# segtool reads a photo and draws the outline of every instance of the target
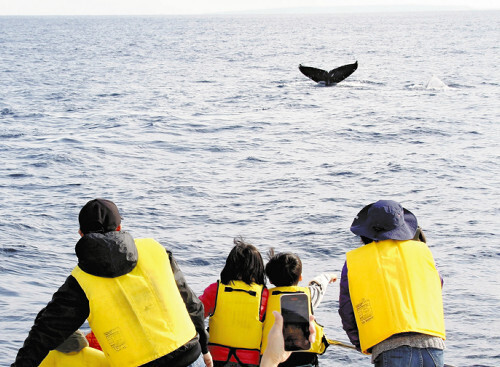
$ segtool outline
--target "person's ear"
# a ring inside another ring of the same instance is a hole
[[[79,233],[82,238],[83,236],[83,234],[80,228],[78,231],[78,233]]]
[[[303,277],[302,278],[302,273],[299,278],[299,281],[302,281]]]

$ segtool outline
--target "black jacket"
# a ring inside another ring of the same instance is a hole
[[[11,367],[38,366],[50,350],[54,349],[82,325],[90,314],[89,303],[83,290],[75,278],[70,275],[65,282],[53,296],[51,301],[38,313],[33,326],[23,346],[19,351],[15,362]],[[119,231],[103,233],[93,233],[85,235],[78,241],[75,248],[79,267],[86,272],[98,276],[111,278],[123,275],[131,271],[136,266],[138,257],[137,250],[133,238],[127,232]],[[198,336],[173,352],[147,364],[148,367],[164,366],[175,367],[184,367],[190,364],[199,356],[200,352],[207,353],[208,334],[205,329],[203,304],[188,285],[171,252],[166,250],[169,256],[170,262],[178,288],[197,331]]]

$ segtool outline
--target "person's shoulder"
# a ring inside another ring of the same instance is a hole
[[[217,296],[218,288],[218,282],[215,282],[206,287],[202,294],[198,298],[204,303],[205,307],[207,307],[209,303],[214,302]]]
[[[203,294],[202,296],[213,295],[215,296],[217,294],[218,288],[218,282],[215,282],[209,285],[204,289]]]
[[[218,282],[215,282],[211,284],[207,287],[206,287],[205,291],[214,292],[216,292],[218,288]]]

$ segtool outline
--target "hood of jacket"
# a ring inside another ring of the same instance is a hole
[[[83,236],[77,243],[75,247],[75,251],[78,258],[78,266],[87,273],[97,276],[111,278],[117,277],[128,273],[136,266],[138,258],[138,252],[133,238],[129,233],[122,231],[112,231],[104,233],[90,233]]]

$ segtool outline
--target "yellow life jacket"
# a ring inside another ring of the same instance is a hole
[[[48,354],[39,366],[40,367],[108,367],[109,364],[103,352],[99,350],[90,347],[86,347],[76,353],[68,354],[53,350]]]
[[[152,239],[135,239],[138,252],[138,263],[132,271],[124,275],[113,278],[98,277],[85,272],[77,266],[72,273],[86,294],[90,307],[89,324],[108,359],[111,366],[138,366],[157,359],[177,349],[196,336],[196,331],[176,284],[167,252],[159,243]]]
[[[384,240],[380,242],[373,242],[351,251],[346,254],[347,263],[349,291],[359,332],[360,342],[363,353],[368,354],[370,348],[394,334],[405,332],[415,332],[445,338],[444,319],[440,278],[431,252],[425,243],[411,240],[407,241]]]
[[[231,281],[229,285],[225,285],[219,281],[218,285],[216,303],[214,311],[209,320],[209,345],[218,345],[236,349],[247,349],[260,351],[262,336],[262,328],[263,324],[260,318],[260,313],[263,285],[253,283],[249,285],[242,281]],[[228,358],[232,357],[230,353]]]
[[[310,290],[308,287],[292,286],[285,286],[281,287],[277,287],[269,289],[269,294],[266,312],[266,318],[264,324],[263,339],[262,341],[261,354],[263,354],[267,348],[268,336],[270,330],[275,321],[273,311],[281,312],[281,307],[280,298],[282,294],[299,293],[305,293],[310,301]],[[329,344],[324,333],[323,327],[315,321],[313,321],[316,331],[316,337],[315,341],[307,352],[319,354],[323,354],[328,346]],[[314,314],[311,306],[311,302],[309,302],[309,314]]]

